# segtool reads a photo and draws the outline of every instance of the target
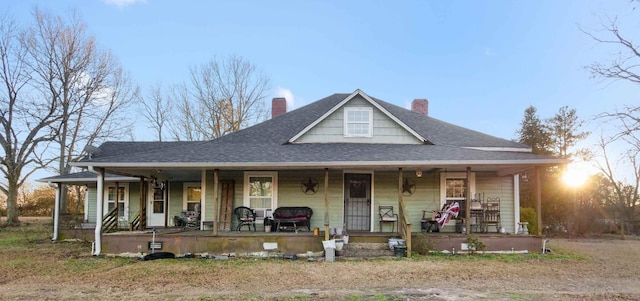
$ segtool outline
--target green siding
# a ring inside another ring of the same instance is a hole
[[[173,216],[179,216],[183,210],[183,183],[181,182],[170,181],[168,187],[169,185],[169,202],[168,204],[169,208],[168,213],[169,226],[173,226]]]
[[[498,177],[491,173],[476,173],[476,191],[479,193],[483,193],[485,199],[492,197],[500,197],[501,219],[501,227],[505,228],[506,232],[511,233],[515,233],[514,206],[513,176]],[[492,231],[493,229],[488,230]]]
[[[134,183],[129,183],[128,191],[129,195],[129,217],[128,221],[131,222],[136,216],[140,208],[140,183],[138,182],[132,182]]]
[[[416,144],[421,143],[419,140],[391,119],[360,96],[356,97],[337,110],[310,130],[296,141],[300,143],[335,143],[339,142],[380,143],[409,144]],[[373,137],[344,137],[344,107],[373,107]]]
[[[97,221],[96,216],[97,205],[96,203],[97,201],[96,186],[95,184],[93,185],[88,185],[87,189],[88,199],[88,208],[86,209],[88,213],[87,220],[90,223],[94,223]]]
[[[311,221],[312,228],[317,227],[324,230],[324,218],[325,214],[324,199],[325,192],[324,185],[324,170],[293,170],[278,172],[278,193],[277,206],[307,206],[313,209],[314,213]],[[419,232],[424,209],[430,217],[431,211],[439,209],[440,203],[440,176],[436,173],[431,174],[425,173],[421,178],[417,178],[411,171],[405,171],[403,175],[416,183],[414,195],[403,195],[409,219],[412,224],[412,232]],[[476,174],[476,192],[484,194],[485,199],[489,197],[501,197],[501,225],[509,233],[515,233],[513,176],[498,177],[493,173],[480,173]],[[372,178],[372,215],[373,231],[379,231],[378,214],[378,205],[389,205],[394,206],[394,211],[398,212],[397,188],[398,182],[398,171],[375,171]],[[344,172],[340,170],[329,170],[329,186],[328,190],[330,227],[342,227],[344,219],[344,189],[343,184]],[[183,209],[183,182],[173,181],[169,183],[169,209],[168,213],[169,226],[173,226],[173,215],[179,215]],[[231,180],[235,183],[233,208],[243,205],[244,177],[244,171],[220,171],[220,181]],[[213,171],[207,171],[206,180],[204,220],[213,220]],[[128,191],[130,221],[139,210],[139,182],[129,183]],[[87,190],[88,196],[88,222],[96,222],[96,185],[90,185]],[[318,193],[313,194],[305,194],[301,188],[301,181],[309,176],[317,179],[319,183]],[[232,227],[236,226],[235,218],[232,223]]]
[[[415,182],[415,192],[411,195],[402,195],[406,208],[406,212],[412,225],[412,232],[420,232],[420,223],[422,219],[423,210],[427,211],[429,217],[431,215],[431,211],[439,209],[440,200],[439,187],[439,174],[425,174],[419,179],[409,172],[404,172],[404,177],[409,179]],[[394,212],[398,214],[398,171],[392,172],[376,172],[374,179],[374,227],[375,231],[379,231],[379,223],[378,206],[394,206]],[[389,226],[384,228],[386,232]]]

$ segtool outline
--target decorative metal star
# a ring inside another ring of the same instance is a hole
[[[305,181],[303,181],[302,186],[303,186],[302,189],[305,194],[312,194],[317,192],[319,184],[318,183],[316,179],[310,177]]]
[[[404,179],[402,186],[402,192],[403,194],[406,193],[410,195],[411,195],[414,193],[415,189],[415,184],[414,182],[409,180],[410,179]]]

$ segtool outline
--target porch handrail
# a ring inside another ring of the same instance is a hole
[[[407,257],[411,257],[411,222],[406,212],[406,207],[404,199],[400,198],[399,201],[399,225],[398,225],[401,237],[405,242],[407,249]]]
[[[115,207],[108,212],[103,218],[103,223],[102,232],[111,232],[118,228],[118,223],[118,209],[116,205]]]
[[[141,223],[141,211],[138,211],[135,216],[135,217],[130,223],[130,231],[137,230],[142,230],[140,229]]]

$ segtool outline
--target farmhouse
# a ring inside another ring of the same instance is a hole
[[[272,119],[211,141],[189,142],[107,142],[96,148],[90,148],[88,154],[74,165],[88,170],[77,174],[47,178],[41,181],[87,185],[88,192],[85,204],[86,222],[95,225],[96,255],[101,253],[101,234],[114,228],[144,231],[153,228],[189,227],[213,237],[236,231],[248,222],[250,230],[292,231],[300,235],[311,235],[317,227],[327,237],[334,228],[354,233],[394,232],[410,241],[412,233],[429,230],[434,224],[432,213],[456,203],[458,216],[452,216],[436,228],[443,232],[493,232],[507,235],[519,232],[519,175],[530,170],[565,164],[568,160],[532,154],[530,147],[441,121],[428,115],[428,102],[424,99],[414,99],[411,111],[357,91],[334,94],[287,113],[285,98],[273,98]],[[293,216],[273,216],[279,208],[304,208],[310,215],[300,215],[291,210],[279,210]],[[234,217],[234,209],[247,206],[253,214]]]

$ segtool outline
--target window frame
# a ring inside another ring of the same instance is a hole
[[[188,205],[190,203],[195,203],[197,202],[188,200],[188,188],[191,187],[196,187],[200,188],[200,200],[198,200],[199,205],[200,203],[200,208],[202,208],[203,196],[203,191],[202,187],[201,182],[184,182],[183,185],[183,211],[187,211]]]
[[[441,209],[447,202],[449,200],[455,201],[464,200],[466,201],[466,196],[462,198],[447,198],[446,192],[448,179],[467,179],[467,172],[444,172],[440,174],[440,207],[437,209]],[[476,176],[474,172],[470,172],[470,177],[467,181],[468,185],[466,188],[470,190],[471,199],[473,199],[475,195],[476,185]]]
[[[344,120],[344,137],[373,137],[373,108],[369,107],[345,107],[344,110],[344,114],[343,118]],[[368,112],[368,121],[349,121],[349,112]],[[349,130],[350,129],[349,125],[353,125],[355,124],[366,124],[368,125],[367,129],[367,133],[361,134],[354,133],[350,133]]]
[[[123,207],[122,216],[119,215],[118,218],[119,221],[129,221],[129,183],[118,183],[118,189],[123,189],[123,199],[118,201],[118,203],[123,203]],[[104,206],[103,210],[104,214],[109,212],[109,203],[115,203],[115,198],[110,200],[109,195],[109,189],[111,188],[116,189],[116,183],[110,183],[104,186]],[[120,215],[120,209],[119,212]]]
[[[243,198],[243,205],[252,209],[256,210],[257,219],[256,223],[260,224],[264,222],[264,217],[268,216],[268,211],[273,212],[278,206],[278,171],[244,171]],[[254,208],[250,206],[251,201],[251,197],[249,193],[250,188],[249,186],[250,182],[249,180],[253,177],[270,177],[272,182],[271,208]]]

